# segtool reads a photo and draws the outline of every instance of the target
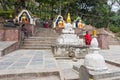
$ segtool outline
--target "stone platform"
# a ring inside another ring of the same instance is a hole
[[[55,80],[62,80],[61,78],[61,74],[58,68],[58,66],[55,59],[53,57],[51,51],[47,50],[46,51],[44,50],[17,50],[15,51],[10,54],[4,56],[0,58],[0,80],[7,80],[5,79],[10,80],[34,80],[32,79],[38,80],[36,79],[44,80],[53,80],[53,78],[58,78]],[[41,77],[42,79],[39,78]],[[51,79],[50,78],[51,76]]]
[[[110,63],[106,63],[108,68],[108,70],[102,71],[96,71],[88,70],[89,74],[88,72],[90,78],[92,78],[94,80],[119,80],[120,78],[120,68],[114,65],[108,64]],[[79,72],[80,72],[80,66],[83,65],[83,60],[80,61],[81,64],[74,65],[73,68],[75,70]],[[87,75],[82,75],[85,76]]]
[[[120,67],[120,45],[110,45],[109,47],[111,48],[107,50],[100,50],[100,54],[103,55],[107,63],[108,62],[109,63],[117,66]]]
[[[80,61],[83,59],[81,59],[76,62],[75,62],[70,59],[67,60],[63,59],[59,59],[57,60],[55,59],[51,50],[36,50],[28,49],[30,50],[22,49],[21,50],[17,50],[8,54],[4,56],[0,57],[0,80],[65,80],[78,80],[79,78],[79,73],[77,72],[73,69],[73,65],[78,65],[78,69],[83,62]],[[110,71],[115,72],[109,75],[112,76],[119,75],[120,73],[117,71],[120,71],[120,67],[115,65],[114,64],[119,62],[120,52],[120,46],[110,46],[110,49],[108,50],[100,50],[100,54],[101,54],[105,57],[106,61],[111,61],[115,63],[113,64],[106,63],[108,64],[109,70],[107,73],[111,72]],[[115,79],[109,78],[102,79],[101,76],[95,76],[101,78],[98,80],[113,80]],[[92,73],[95,74],[99,74],[97,73]],[[108,74],[107,76],[109,76]]]
[[[0,56],[3,56],[19,48],[18,47],[17,45],[19,44],[15,41],[0,41]]]

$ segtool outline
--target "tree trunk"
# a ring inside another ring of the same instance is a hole
[[[5,5],[5,2],[2,0],[0,0],[0,2],[4,10],[8,10],[7,9]]]

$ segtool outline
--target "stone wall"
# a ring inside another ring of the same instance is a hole
[[[109,45],[108,41],[109,43],[108,34],[103,27],[102,29],[101,27],[101,29],[97,29],[97,37],[99,45],[99,48],[104,49],[109,49]]]
[[[107,34],[98,34],[98,38],[96,39],[98,39],[99,47],[102,49],[109,49],[108,36]]]
[[[6,28],[2,27],[4,28],[0,28],[0,41],[18,41],[18,37],[19,33],[18,35],[18,29],[16,28]]]

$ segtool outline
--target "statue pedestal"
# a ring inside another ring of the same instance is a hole
[[[85,56],[85,63],[84,61],[85,64],[84,65],[90,70],[98,71],[102,71],[107,70],[107,69],[104,58],[103,56],[99,54],[98,49],[94,49],[93,52],[94,53],[90,53]]]

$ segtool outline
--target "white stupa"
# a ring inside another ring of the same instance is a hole
[[[84,41],[83,43],[83,39],[80,39],[79,36],[76,35],[72,25],[70,22],[71,22],[70,15],[68,12],[67,22],[64,27],[64,29],[62,29],[62,34],[59,36],[57,40],[57,44],[70,45],[83,45]]]
[[[94,29],[93,34],[94,32],[93,36],[94,35],[92,39],[91,44],[90,50],[91,52],[85,56],[84,64],[89,70],[102,71],[107,70],[107,65],[106,67],[105,61],[103,56],[99,54],[98,42],[96,38],[96,32]]]

